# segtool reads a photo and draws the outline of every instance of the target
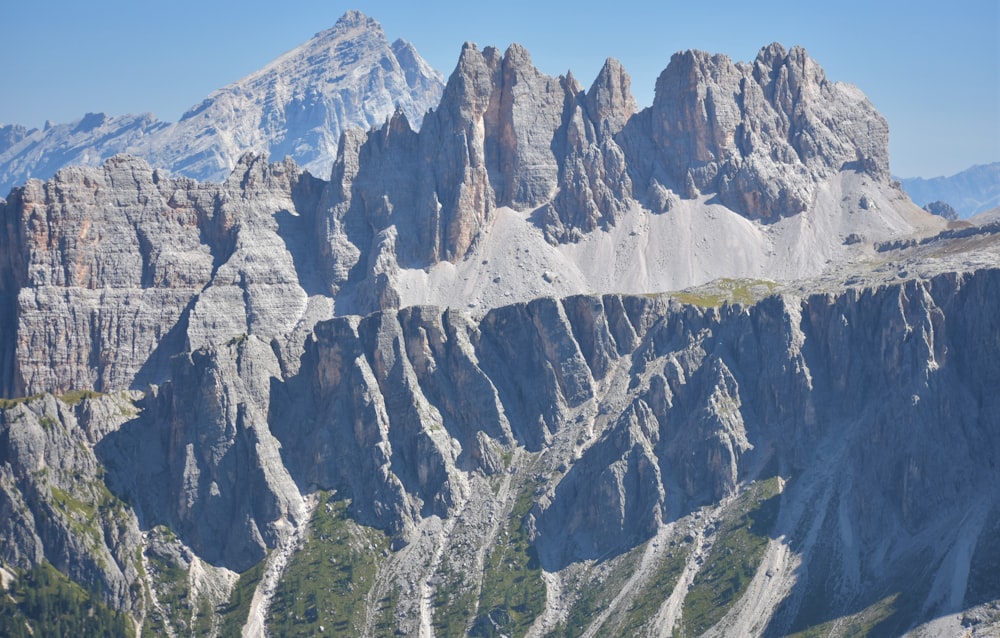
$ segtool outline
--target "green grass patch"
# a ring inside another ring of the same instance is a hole
[[[899,597],[898,593],[883,598],[865,609],[855,614],[836,619],[790,634],[789,638],[841,638],[865,636],[872,634],[876,626],[892,618],[897,612],[897,605]]]
[[[90,390],[74,390],[58,396],[59,399],[68,405],[72,406],[77,404],[86,399],[96,399],[105,395],[102,393]]]
[[[545,609],[546,591],[536,550],[529,541],[523,520],[533,506],[533,496],[536,484],[530,481],[522,490],[515,501],[508,524],[501,533],[505,537],[493,546],[487,556],[478,608],[479,614],[473,623],[470,635],[485,638],[492,638],[504,635],[514,637],[523,636],[536,618]]]
[[[8,409],[16,406],[25,403],[38,399],[44,396],[43,392],[25,397],[7,398],[0,399],[0,409]]]
[[[220,638],[239,638],[243,627],[248,619],[253,596],[265,570],[267,559],[265,559],[241,574],[230,595],[230,599],[226,607],[220,610],[221,624],[219,634]]]
[[[69,492],[53,485],[49,487],[52,500],[58,511],[64,514],[74,534],[78,536],[83,536],[90,539],[91,545],[100,544],[102,540],[98,510],[91,502],[78,498]]]
[[[393,636],[398,635],[396,631],[396,625],[395,614],[398,604],[398,592],[394,589],[389,593],[378,600],[375,612],[376,619],[374,629],[374,636]]]
[[[71,491],[50,484],[49,488],[56,510],[64,516],[74,534],[87,538],[91,541],[92,546],[100,546],[103,542],[103,526],[112,520],[120,529],[128,524],[127,506],[111,493],[103,481],[74,476]]]
[[[145,549],[145,556],[149,570],[144,576],[147,586],[155,591],[160,609],[149,607],[143,624],[143,632],[151,631],[153,635],[165,635],[168,625],[182,635],[201,636],[212,635],[218,620],[213,602],[208,594],[197,595],[191,588],[189,566],[178,560],[182,547],[171,530],[164,526],[158,526],[151,531],[159,541]],[[151,596],[151,592],[147,591],[147,597]]]
[[[769,535],[776,521],[780,506],[779,477],[773,477],[755,483],[748,487],[723,519],[720,527],[715,533],[714,543],[706,558],[705,564],[696,576],[684,601],[682,631],[685,636],[699,636],[718,622],[742,594],[759,567],[769,542]]]
[[[642,591],[638,594],[629,608],[621,625],[614,633],[623,636],[640,635],[640,629],[654,618],[663,604],[673,591],[677,584],[684,569],[690,549],[690,544],[681,543],[675,546],[668,551],[664,559],[657,567],[650,581],[643,586]]]
[[[20,574],[5,596],[0,593],[0,635],[9,638],[37,638],[41,636],[79,636],[117,638],[135,636],[134,626],[126,614],[110,609],[93,595],[72,581],[46,561]]]
[[[189,622],[193,615],[192,610],[194,603],[191,596],[188,570],[168,554],[160,554],[152,548],[147,548],[145,554],[150,570],[148,576],[151,587],[155,589],[160,606],[168,618],[158,618],[154,612],[144,625],[164,625],[168,623],[177,630],[192,633]]]
[[[446,557],[435,574],[438,582],[434,594],[432,622],[435,636],[443,638],[460,638],[467,634],[469,622],[474,612],[478,594],[477,585],[468,581],[460,569],[453,569]]]
[[[573,603],[565,621],[547,634],[545,638],[574,638],[582,635],[594,621],[595,617],[607,610],[623,587],[633,574],[645,551],[645,545],[636,548],[624,555],[612,559],[598,568],[573,578],[567,583],[572,590],[580,594]],[[624,635],[614,629],[614,616],[599,628],[598,635]]]
[[[679,292],[672,293],[673,297],[682,303],[704,307],[719,307],[725,304],[753,305],[774,293],[777,283],[768,280],[723,278],[698,287]]]
[[[388,540],[383,532],[358,525],[348,515],[349,501],[324,493],[310,523],[309,534],[303,545],[292,557],[271,604],[268,622],[269,634],[280,636],[309,636],[314,635],[359,636],[365,620],[366,598],[374,584],[379,562],[388,547]]]
[[[243,343],[248,339],[248,335],[246,333],[242,333],[242,334],[232,338],[227,341],[226,344],[227,347],[231,347],[236,346]]]
[[[77,404],[83,400],[97,398],[105,394],[91,390],[73,390],[60,395],[56,395],[58,399],[71,406]],[[38,393],[26,397],[6,398],[0,398],[0,409],[7,409],[42,398],[47,393]]]

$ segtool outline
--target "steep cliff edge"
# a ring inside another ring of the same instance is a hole
[[[998,593],[984,569],[998,560],[991,533],[1000,513],[994,492],[1000,444],[995,393],[1000,371],[992,355],[1000,338],[994,296],[1000,274],[995,268],[800,296],[770,296],[750,305],[715,305],[709,298],[581,296],[497,308],[478,321],[461,312],[425,307],[320,322],[311,333],[295,374],[284,374],[272,349],[254,336],[177,359],[172,379],[115,419],[99,419],[117,399],[86,396],[72,409],[53,397],[32,399],[3,410],[4,497],[10,511],[6,563],[19,565],[44,556],[55,565],[78,565],[79,577],[128,610],[153,605],[133,560],[139,529],[172,529],[198,560],[244,572],[310,518],[305,494],[333,492],[350,504],[350,520],[387,531],[393,551],[372,556],[378,575],[370,595],[392,600],[396,628],[417,635],[423,626],[496,626],[497,631],[546,635],[587,611],[590,631],[659,626],[693,632],[781,635],[860,615],[889,633],[961,624],[996,626],[988,604]],[[73,510],[87,481],[64,487],[60,477],[75,472],[107,492],[110,505],[90,515]],[[517,574],[542,595],[508,608],[488,584]],[[121,519],[124,531],[65,543],[74,516],[93,526]],[[734,579],[722,606],[708,614],[697,601],[723,573]],[[621,595],[592,600],[579,585],[622,579]],[[724,549],[748,542],[740,567],[731,567]],[[378,613],[356,616],[358,634],[372,633]],[[87,562],[105,550],[127,558]],[[80,456],[40,450],[74,448],[83,440]]]
[[[166,361],[175,354],[257,331],[265,338],[294,338],[297,322],[317,312],[330,316],[330,306],[309,302],[309,293],[319,289],[303,216],[313,213],[320,183],[290,163],[270,164],[249,155],[226,183],[219,185],[167,178],[141,160],[123,156],[107,161],[101,169],[75,168],[62,170],[49,182],[32,181],[15,191],[2,210],[5,222],[3,280],[5,335],[4,394],[17,397],[48,390],[60,393],[71,389],[120,390],[160,381],[170,373]]]

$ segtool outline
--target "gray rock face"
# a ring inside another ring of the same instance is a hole
[[[676,55],[658,81],[654,106],[637,114],[627,75],[618,62],[609,60],[588,92],[583,91],[572,76],[554,79],[537,72],[524,49],[514,44],[503,56],[490,46],[482,51],[467,43],[444,92],[440,106],[428,114],[418,134],[399,111],[383,129],[343,138],[319,234],[326,236],[330,270],[348,278],[333,289],[355,299],[350,312],[394,307],[399,301],[390,287],[400,269],[427,267],[441,261],[460,262],[490,229],[500,206],[528,213],[552,245],[578,241],[597,229],[610,229],[627,211],[640,204],[657,213],[666,212],[682,198],[711,197],[746,218],[770,224],[814,208],[825,184],[848,172],[889,192],[887,124],[857,88],[827,81],[820,67],[799,47],[787,52],[779,45],[766,46],[752,64],[735,64],[726,57],[691,51]],[[840,201],[841,215],[850,208]]]
[[[346,229],[351,244],[350,228],[365,227],[371,230],[357,239],[362,242],[373,241],[390,226],[399,224],[393,256],[405,265],[461,260],[481,231],[487,230],[494,207],[534,208],[552,197],[558,177],[558,165],[549,145],[558,128],[566,92],[557,80],[541,75],[531,64],[526,50],[514,44],[502,58],[491,46],[482,52],[466,43],[456,69],[445,88],[441,105],[425,117],[420,134],[413,132],[401,111],[382,130],[370,132],[362,144],[350,137],[341,146],[334,170],[334,181],[341,183],[337,195],[330,203],[337,228]],[[344,241],[332,235],[331,244]],[[367,244],[358,248],[367,253]],[[350,263],[339,268],[349,270]]]
[[[5,205],[7,260],[1,294],[5,297],[2,382],[14,394],[84,387],[103,389],[134,387],[164,378],[169,355],[220,343],[245,333],[280,343],[283,365],[292,365],[311,324],[332,314],[361,313],[398,307],[406,299],[399,282],[409,273],[443,262],[461,263],[493,231],[498,206],[527,211],[550,245],[558,247],[609,229],[641,204],[661,213],[699,191],[712,192],[739,214],[771,221],[812,204],[819,188],[846,166],[869,172],[859,181],[874,240],[915,229],[903,205],[870,196],[869,191],[892,192],[883,176],[885,143],[881,121],[855,89],[827,83],[816,65],[800,50],[765,49],[752,67],[693,53],[678,56],[663,74],[655,107],[636,114],[625,71],[611,59],[586,93],[572,77],[555,79],[537,72],[524,48],[514,45],[505,53],[466,45],[437,110],[431,111],[418,133],[401,107],[382,128],[343,135],[329,185],[307,176],[287,162],[266,168],[258,159],[241,163],[221,186],[175,179],[129,160],[115,159],[98,172],[72,168],[47,183],[34,182],[13,191]],[[364,16],[352,14],[323,39],[324,47],[361,38],[372,52],[380,35]],[[747,265],[735,275],[749,276],[779,248],[759,229],[761,246],[747,245]],[[549,279],[580,279],[574,269],[593,270],[577,256]],[[835,204],[832,233],[851,215],[850,192]],[[720,86],[741,87],[747,97],[720,107]],[[832,235],[809,253],[824,255],[843,242]],[[621,257],[644,242],[636,230],[629,244],[614,243]],[[688,122],[690,113],[713,113],[712,118]],[[737,144],[736,128],[751,142]],[[280,63],[295,66],[298,52]]]
[[[564,112],[564,123],[557,137],[558,147],[564,149],[565,157],[561,164],[558,193],[550,206],[543,209],[541,220],[547,239],[555,243],[575,240],[601,226],[612,225],[619,214],[628,206],[633,194],[633,187],[624,152],[615,139],[638,108],[630,92],[630,79],[618,61],[609,58],[588,92],[584,94],[576,86],[572,76],[564,81],[575,96]]]
[[[422,59],[411,44],[402,40],[389,43],[379,23],[357,11],[349,11],[334,25],[262,69],[209,95],[204,101],[188,110],[176,124],[159,121],[149,114],[110,117],[97,112],[72,123],[48,125],[42,130],[13,126],[0,127],[0,195],[32,178],[48,179],[63,167],[74,165],[97,165],[117,154],[126,153],[144,158],[156,167],[196,179],[220,182],[226,179],[246,152],[269,155],[277,162],[288,156],[315,175],[328,178],[340,134],[350,127],[368,128],[383,123],[398,105],[418,124],[426,111],[438,103],[443,83],[441,76]]]
[[[307,255],[295,264],[304,251],[314,255],[305,238],[305,221],[299,219],[295,199],[309,213],[319,196],[317,182],[290,163],[271,165],[250,156],[228,182],[220,186],[166,178],[139,159],[120,157],[108,161],[101,169],[68,168],[46,183],[35,181],[15,190],[3,210],[6,230],[3,292],[7,301],[4,351],[13,358],[5,365],[5,386],[14,397],[46,390],[93,389],[122,389],[164,379],[166,359],[173,354],[258,331],[264,337],[292,336],[298,321],[312,312],[304,287],[314,290],[315,269]]]
[[[106,439],[101,452],[107,466],[114,468],[107,481],[143,513],[143,526],[168,525],[204,560],[242,571],[264,559],[267,548],[280,545],[306,517],[302,497],[282,462],[279,445],[268,426],[268,405],[271,379],[281,376],[277,359],[269,347],[253,336],[230,345],[193,352],[190,357],[175,360],[173,378],[145,400],[142,418]]]
[[[834,173],[847,169],[865,172],[878,179],[888,179],[888,128],[884,119],[854,86],[829,82],[821,69],[801,47],[786,52],[779,44],[764,47],[753,64],[735,64],[725,56],[693,51],[675,54],[657,81],[654,103],[645,120],[636,121],[640,131],[628,137],[639,142],[649,132],[671,187],[688,197],[700,192],[717,193],[723,203],[753,219],[771,221],[803,212],[811,205],[817,184]],[[649,179],[658,179],[655,168]]]
[[[942,590],[935,584],[957,569],[977,571],[967,560],[991,560],[988,522],[1000,509],[993,490],[997,471],[990,460],[1000,452],[995,391],[1000,372],[992,354],[1000,336],[994,305],[1000,270],[986,269],[806,296],[772,296],[752,306],[685,306],[667,296],[580,296],[497,308],[478,321],[455,310],[420,307],[318,322],[293,373],[285,373],[273,349],[254,335],[175,359],[172,378],[119,417],[114,398],[86,399],[72,410],[50,395],[3,410],[3,507],[9,562],[37,560],[40,555],[82,565],[73,576],[111,588],[109,599],[126,608],[139,604],[123,592],[140,577],[123,558],[117,571],[85,558],[107,550],[112,557],[137,546],[128,525],[106,550],[70,539],[58,524],[61,491],[25,485],[45,479],[85,501],[84,487],[58,483],[64,475],[99,476],[134,509],[143,528],[166,524],[202,559],[242,571],[308,519],[301,494],[333,488],[352,501],[352,517],[393,534],[400,557],[421,551],[431,525],[475,519],[517,492],[497,487],[511,481],[535,491],[534,504],[522,520],[543,568],[556,575],[592,559],[624,555],[707,510],[723,514],[750,482],[784,476],[768,552],[791,551],[798,563],[759,563],[760,592],[776,602],[765,609],[736,605],[719,630],[756,626],[753,635],[780,635],[818,622],[803,598],[818,588],[827,592],[820,617],[849,615],[905,582],[915,597],[899,631],[965,608],[964,588]],[[501,540],[493,526],[460,523],[436,542],[454,560]],[[428,574],[406,561],[387,563],[387,574]],[[935,566],[915,576],[909,568],[918,554]]]
[[[26,569],[45,559],[77,582],[101,594],[116,607],[130,609],[142,603],[137,591],[129,587],[140,578],[134,558],[140,535],[138,522],[132,509],[108,491],[103,479],[104,467],[95,454],[95,446],[135,415],[135,410],[126,396],[108,396],[80,401],[74,398],[59,399],[47,394],[0,409],[0,529],[5,540],[0,557],[4,564]]]

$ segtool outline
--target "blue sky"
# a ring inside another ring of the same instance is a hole
[[[850,82],[860,87],[889,121],[892,172],[903,177],[949,175],[972,165],[1000,161],[1000,3],[996,0],[909,1],[847,0],[818,3],[755,1],[701,3],[664,1],[554,2],[515,0],[487,3],[443,1],[403,2],[287,0],[276,2],[212,0],[139,3],[133,0],[47,1],[7,0],[0,9],[0,79],[0,122],[41,126],[45,120],[68,123],[93,110],[115,115],[148,111],[169,122],[213,91],[255,70],[329,26],[347,9],[357,8],[380,21],[390,39],[409,39],[429,62],[447,76],[453,69],[464,40],[504,48],[513,41],[524,45],[541,71],[554,75],[570,70],[586,86],[592,81],[606,57],[618,57],[633,78],[633,92],[642,107],[651,103],[655,80],[675,51],[696,48],[748,61],[769,42],[804,46],[832,80]]]

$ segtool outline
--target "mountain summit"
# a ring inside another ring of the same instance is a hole
[[[94,113],[69,124],[48,124],[44,129],[27,131],[14,125],[0,127],[0,194],[32,177],[48,179],[61,167],[72,165],[97,165],[115,154],[128,153],[145,159],[155,166],[201,180],[224,181],[243,153],[250,151],[267,154],[277,161],[287,156],[317,175],[327,178],[341,132],[350,127],[368,128],[381,123],[399,106],[417,126],[425,112],[439,101],[443,84],[442,76],[425,62],[410,43],[400,39],[390,44],[379,22],[357,11],[349,11],[333,26],[254,73],[214,92],[171,125],[148,115],[111,117]]]
[[[222,181],[235,166],[240,156],[247,151],[263,152],[278,161],[287,155],[317,176],[328,177],[341,132],[352,125],[366,128],[383,123],[398,105],[418,126],[424,113],[438,102],[442,84],[441,75],[422,60],[412,45],[400,39],[390,44],[378,22],[357,11],[349,11],[330,29],[319,33],[303,45],[283,55],[264,68],[216,92],[184,114],[179,122],[158,136],[149,153],[138,152],[156,166],[161,166],[191,177]]]

